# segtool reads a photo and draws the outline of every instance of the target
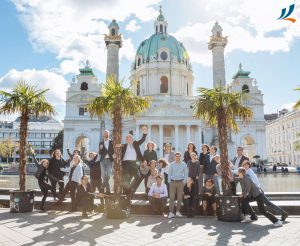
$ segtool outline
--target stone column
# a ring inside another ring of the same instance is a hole
[[[202,149],[200,147],[202,144],[202,138],[201,129],[201,125],[198,125],[198,138],[197,136],[198,140],[198,147],[197,145],[198,149]]]
[[[187,135],[187,143],[191,142],[190,141],[190,131],[191,125],[186,125],[186,127],[187,133],[186,131]]]
[[[139,131],[140,125],[136,125],[135,138],[137,140],[139,140],[140,136]]]
[[[149,141],[150,141],[152,136],[151,135],[151,129],[152,125],[147,125],[147,129],[148,133],[147,136]]]
[[[179,135],[179,125],[175,125],[174,128],[175,126],[175,151],[178,151]]]
[[[159,125],[159,154],[162,158],[163,154],[163,125]]]

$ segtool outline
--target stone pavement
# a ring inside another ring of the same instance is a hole
[[[80,218],[80,213],[74,213],[50,211],[47,213],[40,213],[36,211],[32,213],[14,214],[9,212],[7,208],[0,209],[0,245],[92,245],[179,245],[272,245],[270,246],[282,245],[286,246],[293,245],[300,245],[300,216],[293,216],[289,217],[282,227],[276,228],[265,218],[260,216],[258,220],[251,224],[243,224],[235,222],[222,222],[210,217],[199,217],[191,219],[183,218],[176,218],[169,220],[161,216],[149,216],[133,215],[129,218],[125,220],[114,220],[104,218],[102,214],[94,214],[91,218],[82,220]]]

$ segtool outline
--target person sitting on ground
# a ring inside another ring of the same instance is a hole
[[[91,192],[91,186],[89,182],[89,179],[87,175],[83,175],[81,178],[81,183],[82,184],[78,185],[77,190],[75,202],[75,206],[81,209],[82,211],[82,218],[88,218],[87,212],[91,211],[93,210],[94,202],[93,204],[94,199],[94,195]]]
[[[192,178],[190,177],[188,177],[186,185],[184,187],[183,201],[185,210],[187,213],[187,217],[190,218],[194,217],[196,208],[198,203],[198,183],[195,184]]]
[[[261,214],[268,218],[273,224],[274,227],[282,226],[282,221],[278,220],[273,214],[267,211],[266,210],[264,206],[263,197],[264,197],[262,192],[246,174],[246,172],[245,168],[241,167],[239,168],[238,169],[238,174],[240,181],[242,189],[242,193],[240,196],[242,200],[242,211],[245,217],[244,218],[241,222],[244,223],[253,221],[251,220],[251,216],[252,218],[256,216],[253,210],[249,204],[250,202],[255,201],[257,202],[258,208]]]
[[[149,174],[150,172],[147,182],[147,193],[146,191],[147,195],[149,191],[151,186],[152,186],[152,184],[156,182],[156,178],[158,174],[158,172],[156,168],[156,164],[157,164],[155,160],[153,160],[149,162],[149,172],[150,170]]]
[[[160,176],[161,174],[167,187],[168,193],[169,195],[169,190],[168,175],[169,168],[170,166],[168,162],[163,158],[162,158],[158,160],[158,164],[159,164],[161,168],[160,172]]]
[[[57,195],[54,187],[48,183],[48,179],[53,180],[57,182],[62,182],[63,184],[63,180],[60,180],[55,177],[50,173],[48,169],[49,165],[49,161],[45,159],[42,159],[39,164],[36,158],[33,149],[31,149],[31,154],[34,162],[38,168],[35,174],[34,175],[38,180],[38,184],[43,194],[42,200],[40,206],[40,211],[44,212],[46,211],[44,207],[44,205],[48,195],[48,191],[50,190],[54,199],[57,199],[58,197]]]
[[[72,206],[71,211],[76,211],[75,198],[75,194],[77,187],[81,180],[82,175],[83,177],[82,161],[79,155],[78,156],[77,154],[73,156],[73,160],[71,162],[70,167],[69,180],[62,193],[62,194],[59,199],[58,204],[61,204],[63,201],[68,192],[70,192]]]
[[[263,194],[263,204],[270,208],[274,211],[279,214],[281,214],[281,221],[285,221],[288,216],[288,213],[284,210],[273,203],[266,197],[264,193]],[[254,183],[262,192],[264,191],[261,188],[258,178],[254,172],[251,168],[251,162],[248,160],[247,160],[242,163],[242,167],[245,168],[246,172],[246,174]],[[252,222],[253,220],[257,220],[257,216],[253,216],[254,217],[251,217]]]
[[[163,214],[163,210],[166,205],[167,201],[168,194],[166,184],[162,183],[162,176],[158,175],[157,177],[156,175],[156,182],[152,184],[148,193],[149,200],[153,215],[154,214]]]
[[[209,178],[205,180],[204,185],[201,190],[200,195],[202,200],[203,212],[204,216],[207,216],[207,208],[208,206],[212,206],[213,211],[213,215],[216,216],[216,205],[215,196],[217,192],[216,188],[215,187],[213,179]]]

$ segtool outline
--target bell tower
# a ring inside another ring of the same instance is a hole
[[[225,48],[227,44],[227,36],[225,37],[222,36],[222,27],[216,22],[212,30],[212,35],[208,44],[208,50],[212,50],[213,62],[213,86],[214,88],[219,86],[223,87],[226,85],[225,72],[224,51]]]
[[[116,81],[120,80],[119,79],[119,50],[122,46],[122,39],[121,34],[118,33],[119,29],[119,27],[116,21],[117,20],[112,20],[112,21],[108,27],[109,31],[109,35],[105,35],[104,39],[106,44],[107,50],[107,64],[106,77],[112,76],[115,77]]]

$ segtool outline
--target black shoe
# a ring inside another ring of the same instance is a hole
[[[286,214],[285,212],[283,215],[282,213],[281,220],[282,221],[284,222],[288,216],[287,212]]]
[[[44,208],[40,208],[40,212],[43,213],[47,212],[46,211]]]
[[[257,221],[258,220],[257,216],[252,216],[254,217],[251,217],[252,222],[253,221]]]

